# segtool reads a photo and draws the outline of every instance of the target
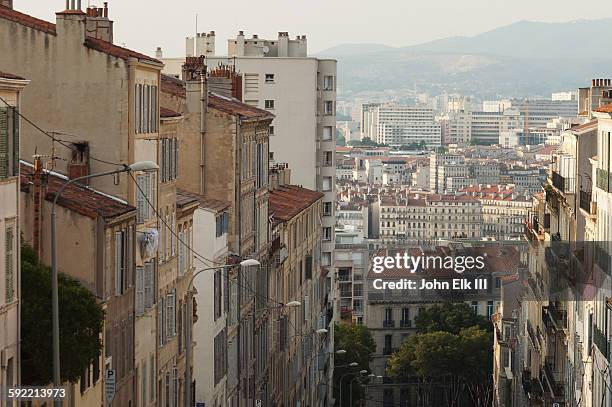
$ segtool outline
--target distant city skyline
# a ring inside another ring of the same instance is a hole
[[[300,7],[293,2],[277,0],[264,0],[256,3],[243,0],[231,2],[201,2],[190,0],[172,3],[172,7],[165,6],[160,1],[154,4],[164,7],[151,7],[151,3],[144,0],[119,1],[109,0],[110,16],[115,22],[115,43],[153,55],[156,47],[161,46],[165,56],[183,56],[185,48],[184,37],[193,35],[196,29],[196,13],[198,17],[198,32],[216,31],[217,36],[217,54],[226,54],[226,39],[234,37],[240,29],[249,37],[256,33],[263,38],[275,38],[278,31],[289,31],[291,36],[306,35],[309,41],[309,53],[316,53],[341,44],[356,43],[382,44],[396,47],[413,45],[452,36],[471,36],[520,21],[563,22],[581,19],[598,19],[612,16],[612,11],[607,15],[600,14],[610,6],[606,0],[584,0],[579,6],[568,0],[544,0],[536,2],[525,0],[469,0],[461,2],[450,0],[416,3],[400,0],[387,0],[371,3],[360,0],[338,0],[334,1],[312,0]],[[49,21],[55,22],[54,13],[64,8],[65,1],[30,2],[15,0],[15,9]],[[100,6],[101,2],[83,1],[83,8],[92,3]],[[147,29],[146,21],[156,25],[154,29]]]

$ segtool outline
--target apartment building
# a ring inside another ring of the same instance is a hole
[[[598,122],[605,119],[605,114],[594,111],[592,115],[601,115],[602,119],[586,123],[562,133],[562,143],[553,155],[544,195],[536,197],[536,205],[525,226],[526,237],[530,244],[529,261],[528,288],[521,300],[520,319],[517,331],[518,351],[515,356],[513,375],[522,386],[516,386],[512,396],[515,401],[526,395],[529,405],[557,403],[568,405],[604,405],[610,394],[607,389],[605,372],[609,348],[608,344],[606,300],[610,294],[609,285],[606,281],[610,263],[609,246],[597,240],[607,240],[607,235],[597,235],[605,227],[608,217],[599,213],[600,201],[605,207],[606,195],[598,195],[599,158],[609,153],[603,143],[607,135],[605,124]],[[599,186],[607,186],[607,182],[600,181]]]
[[[328,267],[322,267],[321,247],[323,236],[319,225],[324,193],[289,184],[290,178],[286,168],[273,168],[271,172],[270,196],[271,238],[270,254],[273,258],[266,283],[268,293],[275,303],[269,304],[258,300],[258,311],[263,317],[262,322],[269,332],[267,339],[258,336],[258,346],[263,341],[265,348],[260,349],[257,360],[257,398],[265,405],[300,405],[325,406],[329,397],[329,379],[332,368],[328,350],[333,348],[331,334],[331,320],[334,312],[328,300],[331,290]],[[281,305],[299,301],[300,306],[288,308]]]
[[[471,115],[471,143],[475,144],[488,145],[498,144],[500,139],[500,133],[514,129],[519,129],[524,127],[523,118],[518,110],[508,109],[501,112],[495,112],[473,111]]]
[[[115,369],[116,383],[113,405],[136,404],[136,398],[134,352],[135,302],[152,304],[154,296],[152,289],[152,269],[147,269],[147,290],[135,283],[136,276],[135,257],[140,256],[141,249],[136,232],[137,218],[137,209],[122,199],[102,192],[96,189],[72,184],[65,189],[57,205],[58,270],[76,279],[99,299],[105,311],[105,316],[100,354],[83,372],[78,383],[63,384],[69,388],[70,400],[65,402],[81,407],[101,403],[105,400],[103,376],[108,369]],[[23,240],[34,249],[43,263],[50,264],[51,260],[51,210],[54,196],[69,179],[60,173],[46,170],[40,157],[36,157],[33,165],[22,160],[20,183],[21,195],[19,211],[21,215],[20,228]],[[146,371],[147,381],[153,380],[152,386],[156,386],[157,374]],[[28,380],[27,369],[22,372],[24,381]],[[72,236],[63,240],[61,236]]]
[[[526,100],[512,100],[512,109],[518,110],[524,122],[526,122],[530,130],[533,129],[546,129],[548,123],[557,118],[575,118],[578,114],[578,101],[575,99],[566,100],[538,99],[528,99]]]
[[[373,130],[372,134],[367,134],[376,142],[393,146],[397,146],[424,143],[429,147],[441,146],[441,128],[440,123],[436,122],[433,109],[427,107],[411,106],[405,106],[393,104],[371,104],[365,114],[368,118],[364,119]]]
[[[227,342],[227,321],[229,309],[229,279],[221,269],[201,272],[193,281],[195,292],[195,309],[197,317],[194,321],[192,339],[195,344],[193,348],[193,360],[198,362],[193,364],[193,379],[195,383],[195,402],[215,407],[224,407],[227,399],[227,369],[228,365]],[[204,198],[200,195],[179,190],[179,196],[188,196],[196,198],[199,204],[193,215],[193,249],[204,258],[210,259],[212,264],[226,264],[229,255],[227,241],[231,203],[210,198]],[[195,270],[203,268],[198,259],[194,259],[194,264],[198,264]]]
[[[430,169],[429,174],[429,190],[433,193],[444,193],[448,190],[447,183],[449,177],[456,178],[466,178],[470,175],[469,170],[465,164],[465,156],[458,154],[443,154],[431,153],[429,164]]]
[[[408,242],[423,242],[441,239],[480,239],[483,235],[483,218],[482,205],[478,199],[468,195],[410,194],[403,196],[381,196],[379,200],[380,216],[380,238],[382,243],[395,244],[400,244]]]
[[[65,142],[59,143],[31,126],[22,132],[22,157],[30,157],[36,152],[54,157],[51,164],[55,171],[71,178],[105,171],[138,161],[151,161],[159,164],[160,173],[134,173],[93,179],[89,184],[101,192],[118,197],[137,209],[135,231],[137,244],[152,243],[163,235],[165,247],[153,245],[133,258],[134,278],[138,295],[134,302],[133,341],[118,341],[124,355],[132,354],[134,375],[126,385],[125,396],[114,396],[112,405],[151,405],[163,403],[173,406],[181,402],[181,383],[178,378],[184,376],[185,362],[179,362],[178,313],[185,298],[184,283],[190,278],[188,269],[179,271],[179,253],[185,250],[179,243],[179,226],[189,228],[190,208],[177,206],[176,192],[178,129],[182,117],[174,111],[160,113],[159,93],[162,64],[159,60],[113,44],[113,23],[109,18],[109,8],[88,7],[85,12],[80,9],[80,2],[70,2],[67,9],[56,14],[56,24],[34,18],[5,6],[0,7],[0,65],[32,79],[33,86],[23,94],[24,114],[41,128],[47,129]],[[108,244],[119,247],[125,244],[126,235],[116,233]],[[124,368],[117,359],[107,359],[104,370]],[[140,290],[155,293],[142,304]],[[100,402],[104,402],[106,396],[103,391]]]
[[[484,185],[481,184],[460,189],[458,193],[474,197],[480,201],[482,207],[483,223],[483,237],[490,237],[500,240],[521,238],[524,233],[524,221],[528,216],[532,206],[532,200],[529,196],[517,193],[512,185]]]
[[[434,304],[446,302],[464,302],[470,305],[475,313],[490,318],[499,306],[501,279],[506,276],[517,273],[520,265],[520,250],[513,246],[490,245],[478,247],[450,247],[419,245],[414,245],[397,249],[381,249],[375,254],[382,256],[393,255],[406,251],[412,256],[455,256],[459,255],[478,256],[486,256],[485,268],[478,272],[465,272],[464,276],[471,278],[485,278],[488,282],[488,289],[465,291],[453,296],[444,291],[427,290],[377,289],[374,285],[374,280],[395,281],[402,279],[419,279],[434,275],[440,282],[457,276],[452,270],[424,270],[420,268],[414,273],[409,273],[405,269],[387,268],[381,273],[375,273],[369,268],[366,278],[366,291],[364,323],[371,331],[377,347],[369,367],[374,375],[382,376],[382,383],[378,381],[368,385],[368,394],[366,406],[375,406],[382,402],[388,405],[418,405],[418,381],[397,381],[387,376],[386,367],[387,359],[398,350],[407,337],[416,333],[415,317],[421,312]],[[441,398],[437,400],[428,400],[435,405],[443,405],[445,401]]]
[[[453,144],[466,145],[470,143],[472,130],[472,112],[469,110],[453,110],[448,113],[448,133],[447,144]]]
[[[20,329],[20,299],[21,295],[20,270],[20,224],[21,220],[19,216],[19,151],[20,119],[19,115],[20,99],[20,93],[29,82],[21,77],[4,72],[0,72],[0,129],[0,196],[2,196],[2,204],[0,210],[0,325],[4,327],[4,333],[0,339],[0,386],[10,387],[21,383],[20,345],[21,340]],[[0,406],[4,407],[6,402],[1,399]]]
[[[251,106],[240,101],[241,76],[232,67],[222,66],[207,70],[202,57],[189,57],[183,67],[184,80],[162,75],[162,107],[181,113],[186,119],[179,126],[181,159],[178,166],[179,170],[178,186],[186,192],[198,195],[202,198],[220,200],[230,203],[226,221],[228,250],[242,260],[251,258],[260,261],[261,266],[237,267],[228,270],[226,333],[219,341],[226,343],[227,367],[224,389],[227,404],[231,406],[253,404],[256,396],[256,381],[255,350],[252,345],[255,337],[266,338],[265,324],[251,317],[255,314],[255,300],[265,295],[255,283],[257,276],[267,270],[268,230],[268,170],[269,132],[274,115],[268,111]],[[202,295],[213,296],[214,286],[208,285]],[[206,229],[194,232],[201,236],[206,236]],[[210,388],[211,384],[206,381],[204,385]],[[218,353],[224,346],[219,344]]]

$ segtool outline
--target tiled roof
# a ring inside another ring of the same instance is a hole
[[[186,97],[186,89],[185,82],[181,80],[174,77],[168,75],[162,74],[161,77],[161,92],[166,93],[179,97],[184,98]]]
[[[427,201],[430,202],[478,202],[478,200],[470,196],[466,195],[448,195],[432,194],[427,196]]]
[[[161,107],[160,108],[160,117],[163,118],[169,118],[178,117],[182,116],[182,114],[167,108]]]
[[[87,37],[85,40],[85,46],[92,49],[105,53],[112,56],[126,60],[130,58],[134,58],[151,62],[156,63],[161,65],[163,63],[156,59],[129,49],[117,46],[111,43],[97,38]]]
[[[273,114],[265,110],[254,107],[242,102],[235,98],[224,96],[211,92],[210,91],[208,99],[208,106],[214,109],[230,114],[239,116],[246,119],[270,119],[275,118]]]
[[[113,218],[136,210],[136,208],[128,204],[122,200],[100,192],[88,187],[75,184],[70,184],[63,192],[58,201],[58,205],[81,215],[94,219],[98,217],[107,218]],[[67,177],[54,173],[45,170],[44,172],[47,177],[47,182],[45,190],[45,200],[52,202],[60,188],[67,182]],[[20,182],[22,191],[28,191],[32,185],[33,167],[29,164],[24,164],[22,161],[21,167]]]
[[[604,113],[612,113],[612,104],[605,104],[607,105],[603,105],[593,111]]]
[[[18,80],[24,80],[25,78],[12,74],[0,71],[0,78]]]
[[[5,6],[0,5],[0,17],[20,24],[46,33],[56,35],[56,29],[55,24],[24,14],[12,9]]]
[[[85,46],[118,58],[127,59],[131,57],[160,64],[162,62],[152,57],[124,48],[120,47],[106,41],[90,37],[87,37],[84,44]],[[0,6],[0,17],[49,34],[56,35],[56,25],[52,23],[39,19],[4,6]],[[82,11],[74,10],[66,10],[60,14],[84,14]]]
[[[177,205],[179,205],[179,200],[188,199],[194,199],[199,201],[201,208],[207,209],[213,212],[217,213],[227,209],[231,206],[230,202],[210,198],[206,198],[201,195],[183,190],[178,188],[177,193]]]
[[[291,219],[323,197],[324,194],[316,191],[293,185],[284,185],[270,191],[269,196],[269,211],[275,220],[280,222],[287,221]]]
[[[586,123],[575,126],[570,128],[570,131],[575,132],[582,132],[592,130],[597,128],[597,122],[598,124],[597,118]]]

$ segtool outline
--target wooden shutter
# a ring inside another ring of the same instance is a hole
[[[174,336],[175,332],[175,292],[174,290],[166,295],[166,322],[167,326],[166,330],[167,334],[167,337]]]
[[[165,334],[164,330],[165,326],[165,321],[164,317],[165,313],[165,308],[164,310],[165,304],[164,298],[165,297],[161,296],[158,305],[158,327],[159,341],[162,346],[165,342]]]
[[[153,284],[154,266],[154,262],[147,262],[144,266],[144,305],[146,309],[150,309],[153,305]]]
[[[5,279],[5,295],[6,303],[10,303],[14,300],[15,288],[15,273],[14,236],[14,232],[13,227],[7,227],[5,230],[5,262],[6,266]]]
[[[178,269],[179,275],[183,275],[185,271],[185,244],[183,243],[185,238],[185,232],[183,231],[179,231],[178,248]]]
[[[116,232],[115,235],[115,295],[122,295],[123,270],[123,258],[122,260],[123,253],[122,236],[122,232]]]
[[[9,173],[9,118],[8,114],[9,108],[7,107],[0,107],[0,178],[4,178],[8,177]]]
[[[9,110],[12,114],[12,118],[13,124],[12,128],[13,134],[13,167],[11,175],[15,176],[19,174],[19,168],[20,152],[19,127],[20,119],[18,109],[15,107]]]
[[[145,278],[144,273],[145,275],[144,267],[138,266],[136,268],[136,285],[135,289],[136,293],[136,314],[139,316],[144,313],[145,303]]]
[[[137,175],[136,179],[137,187],[136,195],[137,217],[137,223],[143,223],[145,219],[145,213],[146,203],[144,197],[146,182],[146,175]]]
[[[157,173],[149,173],[150,193],[150,198],[151,204],[149,207],[148,215],[149,219],[155,216],[157,209]]]

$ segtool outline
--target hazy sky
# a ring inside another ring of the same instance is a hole
[[[582,19],[594,19],[612,16],[608,0],[349,0],[175,0],[171,1],[151,0],[109,0],[110,17],[115,21],[115,43],[152,55],[157,46],[163,46],[165,56],[184,56],[185,36],[195,33],[195,15],[198,14],[199,32],[217,31],[217,54],[226,54],[227,39],[235,36],[238,30],[244,30],[246,35],[259,34],[260,38],[276,38],[278,31],[288,31],[292,38],[298,34],[306,34],[309,41],[309,52],[313,53],[342,43],[381,43],[393,46],[410,45],[454,35],[473,35],[521,20],[560,22]],[[14,0],[16,9],[49,21],[55,22],[54,12],[64,8],[65,0]],[[91,4],[101,5],[102,1],[90,1]],[[83,0],[84,7],[89,0]]]

